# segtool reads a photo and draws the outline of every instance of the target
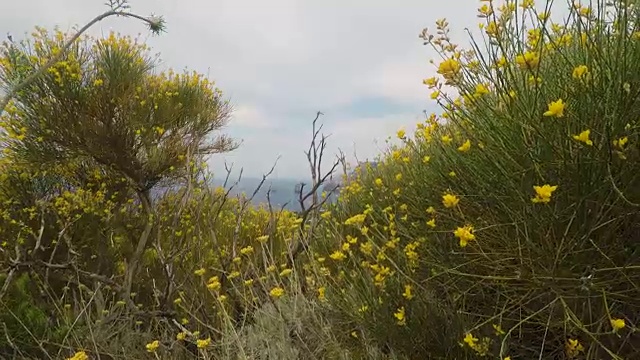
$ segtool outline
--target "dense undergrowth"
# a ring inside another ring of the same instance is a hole
[[[380,156],[377,166],[361,169],[341,186],[338,201],[330,204],[319,190],[341,161],[324,174],[321,162],[326,140],[315,127],[308,155],[313,182],[300,191],[301,212],[249,205],[251,196],[229,197],[229,187],[211,188],[203,156],[232,150],[236,144],[222,136],[212,144],[208,139],[226,124],[230,108],[214,85],[198,74],[156,74],[148,49],[131,38],[83,39],[38,80],[17,94],[2,116],[4,154],[0,159],[0,264],[2,268],[0,358],[124,358],[287,359],[292,358],[365,359],[533,359],[632,359],[640,356],[639,317],[640,186],[639,171],[640,67],[640,14],[635,1],[594,1],[589,5],[569,4],[564,23],[553,23],[549,3],[540,9],[528,0],[502,3],[480,1],[483,37],[465,50],[450,42],[447,20],[437,21],[435,32],[424,31],[420,37],[442,57],[433,63],[438,76],[423,80],[441,110],[418,125],[413,136],[400,129],[399,143]],[[0,78],[7,84],[17,83],[60,48],[67,35],[39,30],[31,42],[4,45]],[[170,190],[151,197],[151,190],[168,185]]]

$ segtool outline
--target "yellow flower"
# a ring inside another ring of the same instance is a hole
[[[207,288],[210,290],[215,291],[220,289],[221,285],[217,276],[212,276],[208,281]]]
[[[481,96],[489,93],[489,90],[485,85],[481,84],[477,84],[476,87],[474,95],[475,97],[479,97]]]
[[[446,78],[449,79],[453,77],[458,74],[461,68],[461,67],[460,63],[456,60],[452,58],[446,60],[439,64],[438,70],[437,72],[442,75]]]
[[[549,12],[542,12],[537,15],[537,16],[539,20],[543,22],[547,20],[549,18],[550,14]]]
[[[252,246],[248,246],[243,248],[240,250],[240,253],[244,255],[248,255],[252,253],[253,253],[254,249]]]
[[[430,157],[430,156],[425,155],[422,160],[425,164],[429,162],[431,158]]]
[[[205,348],[209,346],[211,342],[211,338],[210,337],[206,339],[199,339],[196,341],[197,347],[198,348],[203,349],[201,348]]]
[[[515,60],[517,65],[524,69],[532,69],[538,66],[540,61],[539,58],[538,54],[534,52],[527,52],[521,55],[517,55]]]
[[[626,326],[625,321],[624,319],[615,318],[611,318],[610,321],[611,327],[613,328],[614,332],[616,332],[621,329],[622,329]]]
[[[534,203],[549,203],[551,199],[552,193],[558,188],[557,184],[556,186],[552,186],[548,184],[546,184],[542,186],[535,186],[533,187],[536,193],[536,197],[535,197],[530,200]]]
[[[406,286],[405,284],[405,289],[402,295],[404,295],[402,296],[408,300],[410,300],[414,297],[412,293],[412,286],[408,284]]]
[[[186,333],[184,332],[179,332],[176,336],[176,340],[181,341],[181,340],[185,340],[186,337]]]
[[[383,184],[383,180],[379,178],[376,178],[374,182],[377,186],[382,186]]]
[[[564,116],[564,112],[565,104],[562,99],[558,99],[557,101],[554,101],[549,104],[548,105],[548,110],[542,115],[547,116],[562,117]]]
[[[283,288],[279,287],[275,287],[271,289],[269,293],[272,297],[277,298],[279,298],[285,294],[285,290]]]
[[[69,360],[88,360],[89,358],[85,352],[83,351],[78,351],[80,352],[76,352],[72,357],[66,359]]]
[[[359,214],[351,217],[346,220],[345,220],[344,224],[347,225],[358,225],[363,223],[366,217],[366,215],[364,214]]]
[[[319,300],[324,301],[326,300],[326,289],[323,285],[322,287],[318,288],[318,296]]]
[[[405,130],[404,129],[400,129],[397,131],[397,135],[398,139],[404,139],[406,134]]]
[[[260,242],[258,243],[266,243],[269,238],[269,235],[263,235],[256,238],[256,241]]]
[[[572,73],[573,78],[580,79],[581,79],[586,75],[588,71],[588,67],[585,65],[580,65],[575,68],[574,69]]]
[[[454,139],[447,135],[445,135],[441,137],[442,142],[446,144],[446,145],[450,144],[453,140]]]
[[[346,255],[342,252],[338,250],[334,252],[329,256],[332,260],[340,261],[346,258]]]
[[[467,333],[463,340],[469,347],[474,348],[476,344],[478,341],[478,339],[474,337],[473,336],[471,333]]]
[[[458,151],[462,152],[466,152],[470,150],[471,144],[470,140],[466,140],[459,148],[458,146]]]
[[[587,145],[590,146],[594,145],[593,144],[592,140],[589,139],[590,131],[589,129],[582,131],[580,134],[576,135],[573,136],[573,139],[582,142]]]
[[[194,272],[195,275],[199,276],[203,276],[205,274],[206,270],[203,268],[201,268],[195,271]]]
[[[464,226],[466,227],[458,227],[454,232],[454,236],[458,238],[459,238],[460,243],[460,247],[465,247],[467,246],[469,241],[471,241],[475,239],[475,235],[473,233],[473,227],[469,226]]]
[[[292,273],[292,269],[285,268],[285,269],[281,271],[279,275],[282,277],[285,277],[291,274]]]
[[[534,1],[535,0],[522,0],[521,4],[520,2],[520,7],[524,8],[522,9],[533,8],[535,4]]]
[[[406,325],[405,307],[400,307],[394,314],[395,319],[396,317],[397,323],[397,324],[401,326]]]
[[[565,346],[566,353],[571,357],[574,357],[584,350],[584,348],[580,342],[576,339],[568,339]]]
[[[159,348],[160,344],[158,340],[156,340],[147,344],[146,345],[146,350],[149,352],[154,352]]]
[[[492,6],[485,4],[478,9],[479,15],[479,17],[488,17],[493,14],[493,10]]]
[[[443,205],[447,208],[451,208],[457,206],[459,202],[459,198],[456,196],[452,194],[446,194],[442,196],[442,201]]]
[[[437,82],[437,78],[436,77],[432,77],[423,80],[423,84],[429,86],[429,87],[433,87],[436,86]]]
[[[491,37],[495,37],[497,36],[499,31],[499,27],[497,23],[494,21],[493,21],[488,24],[486,29],[485,32]]]
[[[433,228],[437,227],[436,226],[435,218],[430,219],[432,220],[427,221],[427,223],[426,223],[429,227]]]
[[[628,142],[628,137],[625,136],[625,137],[620,138],[613,141],[613,145],[621,149],[623,149]]]

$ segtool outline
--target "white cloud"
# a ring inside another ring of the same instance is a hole
[[[256,107],[246,104],[248,105],[241,105],[235,108],[232,115],[232,119],[229,126],[237,128],[262,129],[276,127],[276,122],[267,118],[265,112]]]

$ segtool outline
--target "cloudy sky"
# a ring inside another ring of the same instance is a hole
[[[144,15],[153,13],[166,16],[169,32],[153,38],[138,21],[119,18],[102,22],[90,31],[93,35],[103,35],[113,30],[134,36],[141,33],[155,52],[159,52],[165,66],[177,69],[189,68],[206,74],[217,83],[234,105],[235,112],[226,132],[244,142],[234,153],[210,159],[213,170],[220,171],[225,161],[244,168],[246,175],[261,176],[280,155],[276,176],[280,178],[302,178],[309,173],[303,152],[308,145],[312,120],[318,110],[325,114],[321,119],[330,138],[330,154],[341,148],[353,159],[354,152],[360,160],[371,159],[385,147],[385,139],[402,126],[411,131],[423,111],[437,111],[420,81],[436,72],[429,60],[437,56],[429,47],[423,46],[417,34],[425,27],[433,28],[436,19],[446,17],[451,24],[453,37],[465,46],[468,42],[463,28],[477,29],[476,11],[479,0],[349,0],[130,0],[132,11]],[[0,0],[0,37],[9,32],[18,40],[37,25],[49,28],[59,26],[64,30],[84,23],[106,9],[105,0]]]

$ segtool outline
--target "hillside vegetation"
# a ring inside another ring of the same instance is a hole
[[[230,117],[231,108],[213,82],[196,73],[158,73],[146,45],[115,33],[104,39],[80,38],[53,66],[14,96],[1,117],[3,153],[0,158],[0,358],[103,359],[629,359],[640,358],[640,167],[640,11],[636,0],[592,1],[591,6],[570,4],[564,23],[554,23],[550,8],[527,0],[500,3],[479,1],[482,35],[466,50],[451,42],[447,19],[438,20],[434,30],[423,30],[421,40],[442,56],[432,61],[437,76],[424,79],[425,92],[441,109],[417,125],[413,134],[398,130],[399,145],[392,146],[371,165],[351,173],[341,157],[323,173],[326,141],[315,119],[308,153],[312,181],[298,189],[299,211],[252,205],[252,194],[233,196],[234,178],[214,187],[203,160],[234,149],[237,143],[220,134]],[[4,43],[0,59],[0,78],[5,85],[18,83],[59,52],[71,35],[39,29],[22,43]],[[325,185],[342,170],[344,177],[337,200],[328,201],[335,189]]]

